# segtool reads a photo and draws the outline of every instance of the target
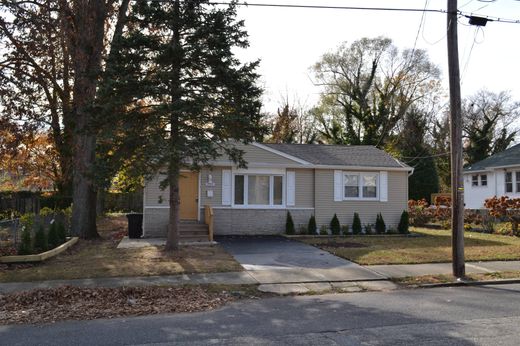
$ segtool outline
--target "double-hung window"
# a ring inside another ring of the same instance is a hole
[[[516,176],[516,192],[519,193],[520,193],[520,171],[516,171],[518,172],[515,172]]]
[[[481,186],[487,186],[487,174],[484,174],[480,175],[480,178]]]
[[[343,177],[344,189],[344,199],[378,199],[378,187],[379,177],[378,173],[362,173],[346,172]]]
[[[505,175],[505,189],[506,193],[512,193],[513,191],[513,176],[512,172],[506,172]]]
[[[283,206],[284,202],[283,191],[283,175],[251,174],[238,174],[234,176],[234,199],[233,204],[237,206],[257,206],[270,207]]]
[[[478,186],[478,175],[472,175],[472,186]]]

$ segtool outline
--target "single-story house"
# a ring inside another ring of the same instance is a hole
[[[187,224],[204,223],[206,206],[212,208],[214,233],[218,235],[234,235],[273,234],[284,232],[287,211],[291,213],[297,230],[302,226],[307,226],[310,217],[314,214],[318,227],[328,225],[336,212],[341,224],[351,225],[354,213],[359,213],[362,224],[374,224],[378,213],[382,214],[387,226],[396,228],[402,212],[407,209],[408,189],[408,177],[414,170],[387,153],[372,146],[321,145],[305,144],[267,144],[253,143],[248,145],[237,144],[238,148],[244,151],[247,169],[238,168],[232,161],[223,157],[197,172],[183,171],[180,183],[180,218]],[[165,179],[164,175],[158,174],[145,183],[143,237],[164,237],[167,231],[169,200],[169,189],[161,190],[159,183]]]
[[[484,204],[486,199],[496,196],[508,196],[512,198],[520,198],[520,143],[502,152],[495,154],[464,169],[464,196],[465,208],[470,209],[484,209]]]

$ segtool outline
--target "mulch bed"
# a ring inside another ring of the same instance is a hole
[[[218,308],[226,303],[237,299],[233,292],[221,291],[213,291],[203,286],[159,287],[90,288],[83,288],[68,286],[58,288],[34,290],[0,295],[0,324],[41,323],[51,323],[61,320],[84,320],[168,313],[193,312],[208,310]]]

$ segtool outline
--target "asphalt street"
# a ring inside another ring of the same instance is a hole
[[[31,326],[27,325],[0,326],[0,344],[5,345],[214,345],[441,345],[520,345],[520,284],[510,285],[404,290],[311,296],[284,297],[243,301],[231,304],[217,310],[199,313],[163,315],[105,320],[60,322],[50,325]]]

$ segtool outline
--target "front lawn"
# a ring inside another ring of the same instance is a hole
[[[116,246],[126,230],[126,218],[122,216],[110,216],[101,220],[98,225],[101,239],[88,241],[81,240],[73,247],[62,254],[41,264],[0,266],[0,282],[9,282],[66,279],[105,277],[170,275],[174,274],[237,271],[243,270],[240,264],[220,246],[191,246],[181,247],[180,251],[171,255],[163,252],[163,247],[149,247],[134,249],[117,249]]]
[[[443,230],[433,230],[421,228],[414,228],[411,235],[420,235],[416,237],[396,237],[360,236],[338,237],[330,239],[318,238],[302,239],[301,241],[321,248],[333,254],[364,265],[387,264],[402,264],[451,262],[451,231]],[[520,260],[520,238],[508,236],[470,232],[465,232],[465,259],[469,261]]]

